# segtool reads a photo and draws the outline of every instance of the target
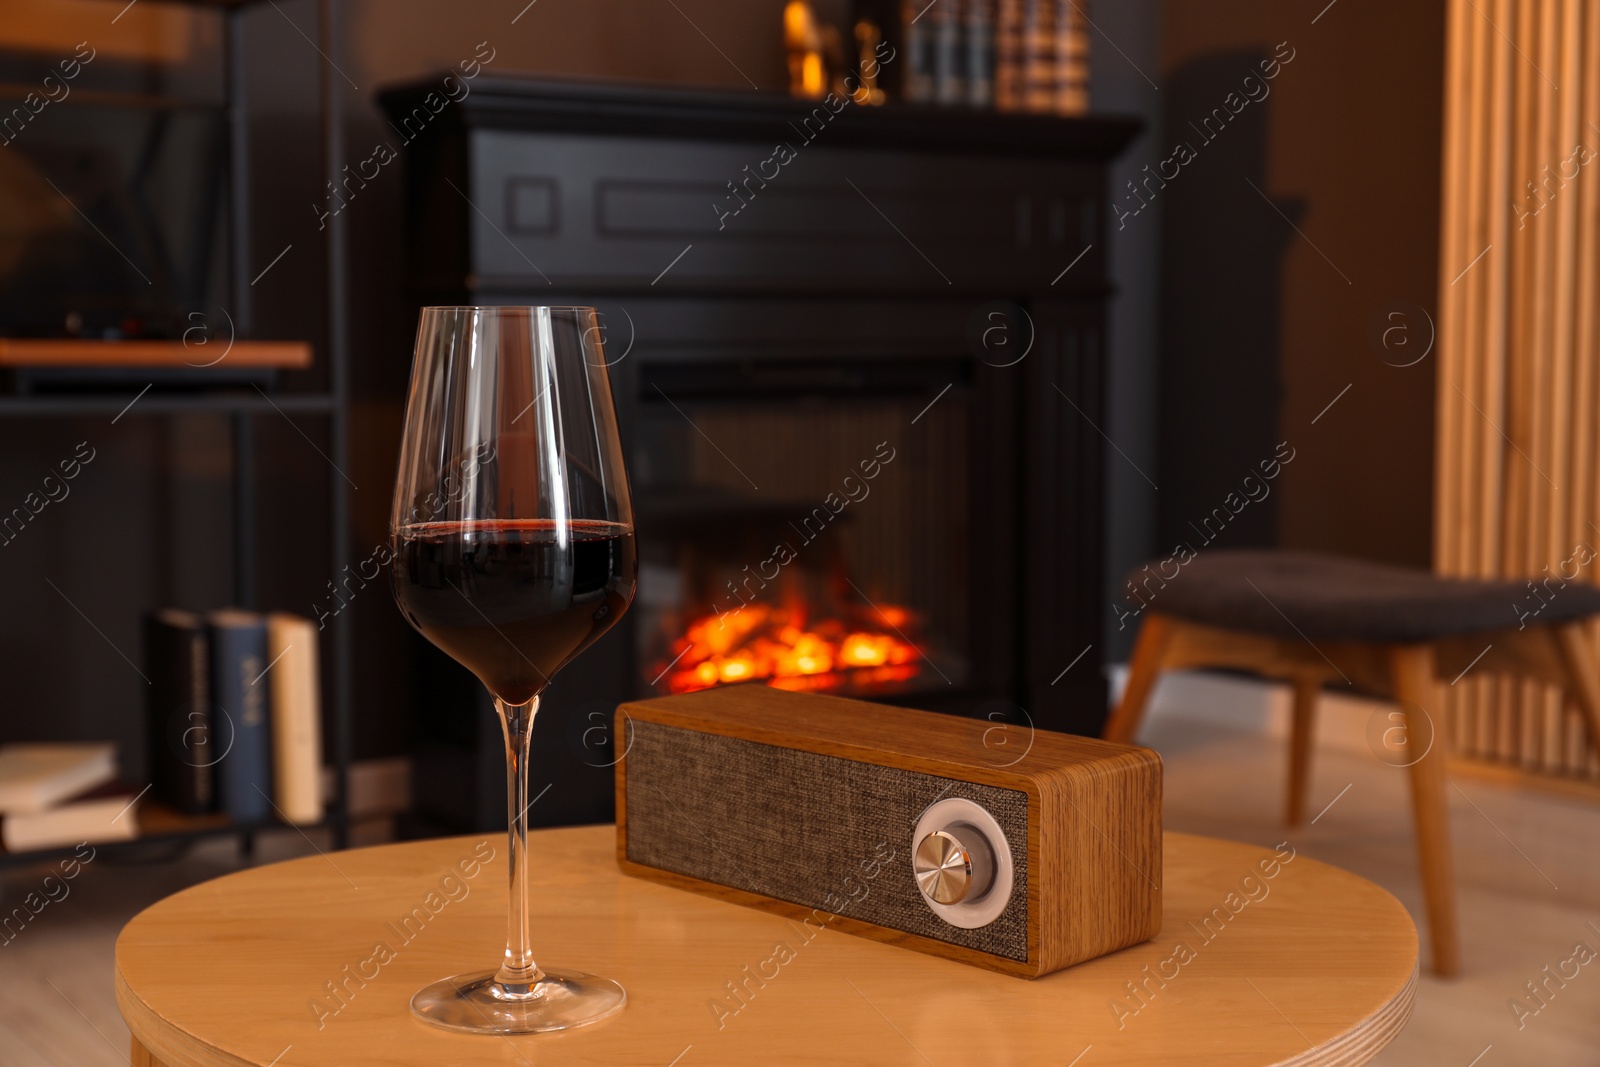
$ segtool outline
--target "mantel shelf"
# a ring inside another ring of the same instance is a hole
[[[440,124],[503,129],[769,143],[802,137],[795,128],[824,103],[770,92],[718,91],[610,82],[481,76],[471,83],[471,92],[440,116]],[[846,105],[827,129],[828,145],[945,154],[1023,157],[1041,160],[1109,161],[1122,151],[1143,126],[1137,117],[1100,115],[1075,118],[981,109],[893,103],[877,107]],[[391,116],[408,113],[442,85],[445,73],[381,92],[380,100]]]

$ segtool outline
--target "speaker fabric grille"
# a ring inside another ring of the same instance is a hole
[[[626,771],[626,852],[630,861],[1018,961],[1027,961],[1027,795],[1022,792],[736,739],[632,719]],[[912,876],[910,839],[918,817],[932,802],[949,797],[966,797],[985,807],[1005,831],[1015,868],[1011,902],[995,921],[979,929],[961,929],[944,922],[927,907]],[[886,854],[890,857],[872,879],[864,875]]]

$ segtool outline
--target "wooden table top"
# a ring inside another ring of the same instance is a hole
[[[1418,935],[1403,905],[1371,882],[1300,855],[1183,834],[1165,835],[1164,929],[1153,941],[1030,982],[939,959],[624,876],[616,868],[612,827],[586,827],[530,833],[535,943],[541,962],[583,969],[621,981],[630,999],[618,1018],[575,1032],[508,1037],[458,1035],[412,1019],[408,1000],[419,987],[447,975],[496,966],[503,944],[506,896],[503,836],[453,838],[333,853],[246,870],[181,891],[143,911],[123,930],[116,947],[116,993],[135,1042],[133,1067],[388,1067],[467,1064],[582,1065],[826,1064],[1129,1067],[1150,1065],[1365,1064],[1399,1032],[1410,1012],[1417,974]]]

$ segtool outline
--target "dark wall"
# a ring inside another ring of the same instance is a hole
[[[1162,49],[1165,150],[1145,161],[1154,167],[1183,140],[1196,154],[1164,188],[1152,186],[1163,215],[1158,543],[1206,543],[1196,529],[1285,440],[1294,454],[1264,498],[1240,509],[1214,543],[1220,546],[1275,545],[1328,550],[1426,567],[1431,561],[1433,418],[1432,357],[1402,368],[1426,350],[1436,298],[1439,160],[1444,28],[1443,6],[1168,0]],[[1275,56],[1291,58],[1262,89],[1243,82]],[[1216,107],[1230,116],[1197,130]],[[1264,98],[1238,107],[1246,91]]]

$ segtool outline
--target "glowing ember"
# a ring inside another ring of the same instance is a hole
[[[684,693],[723,684],[754,681],[789,690],[830,689],[850,683],[883,684],[906,681],[920,674],[918,649],[895,631],[910,622],[907,610],[889,605],[875,613],[881,627],[863,618],[822,620],[809,625],[803,610],[756,603],[719,615],[712,614],[695,620],[671,648],[667,662],[656,669],[665,672],[662,684],[669,693]]]

